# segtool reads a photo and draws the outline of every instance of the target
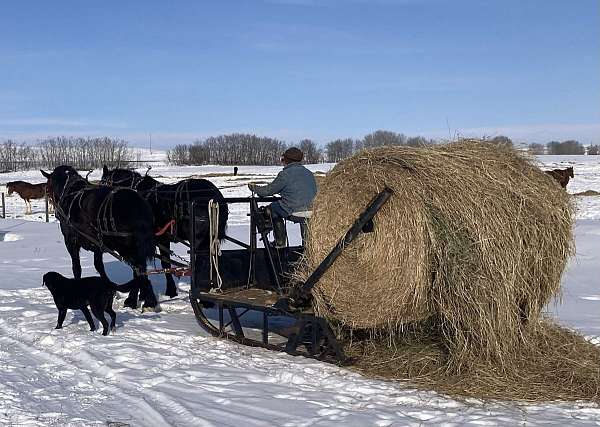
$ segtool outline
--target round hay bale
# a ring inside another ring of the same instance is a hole
[[[559,291],[561,274],[572,251],[572,205],[569,195],[560,188],[529,159],[510,148],[474,141],[463,141],[455,143],[417,148],[397,146],[362,151],[335,166],[322,183],[314,203],[304,263],[298,274],[304,278],[315,269],[374,196],[386,186],[395,192],[374,218],[374,232],[362,234],[344,250],[313,290],[315,310],[320,314],[354,329],[384,330],[388,334],[398,334],[406,324],[426,321],[434,325],[452,354],[476,354],[484,360],[507,357],[522,336],[520,326],[529,319],[537,318],[543,306]]]

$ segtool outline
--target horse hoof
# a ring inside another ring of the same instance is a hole
[[[126,307],[133,309],[137,309],[137,301],[134,301],[126,299],[124,302],[123,306]]]
[[[178,293],[176,292],[172,293],[165,293],[165,295],[172,299],[173,298],[177,297],[178,295]]]
[[[142,313],[149,312],[151,312],[158,313],[162,311],[160,304],[155,304],[157,305],[153,307],[149,306],[144,306],[142,309]]]

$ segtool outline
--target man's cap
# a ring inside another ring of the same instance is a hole
[[[288,149],[283,153],[283,157],[288,160],[294,162],[301,162],[303,158],[303,152],[299,149],[295,147],[292,147]]]

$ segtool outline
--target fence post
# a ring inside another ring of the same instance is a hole
[[[49,221],[49,208],[48,195],[46,191],[45,196],[45,217],[47,224]]]
[[[2,192],[1,194],[2,204],[2,218],[6,218],[6,214],[5,197],[5,193]]]

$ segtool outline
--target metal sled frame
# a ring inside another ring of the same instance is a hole
[[[257,202],[272,202],[277,198],[225,198],[225,203],[250,203],[250,243],[246,244],[227,236],[226,239],[246,249],[249,257],[249,268],[246,286],[230,286],[224,281],[222,292],[216,292],[217,286],[213,283],[199,283],[197,267],[198,260],[210,254],[195,251],[195,242],[191,241],[191,284],[190,299],[198,324],[211,335],[228,339],[241,344],[324,360],[343,363],[345,358],[342,348],[326,319],[314,315],[310,303],[311,291],[321,277],[348,244],[362,232],[372,230],[372,219],[393,193],[386,187],[371,202],[327,256],[305,282],[289,288],[283,286],[287,280],[277,268],[274,258],[274,251],[267,239],[268,230],[261,226]],[[268,289],[257,287],[256,276],[257,252],[264,250],[263,258],[267,265],[271,279]],[[241,320],[249,312],[260,312],[260,327],[253,326],[252,329],[260,331],[260,339],[251,338],[246,335]],[[271,328],[269,319],[276,316],[287,318],[294,322],[294,326],[286,331]],[[216,309],[218,320],[210,321],[207,315],[207,309]],[[257,238],[260,234],[265,249],[257,249]],[[277,335],[277,339],[271,340],[270,333]],[[195,236],[193,221],[191,236]],[[195,214],[195,205],[191,210]]]

